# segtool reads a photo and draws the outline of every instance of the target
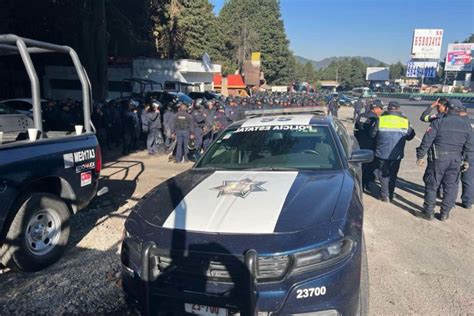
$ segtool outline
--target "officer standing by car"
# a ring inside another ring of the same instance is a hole
[[[424,180],[425,184],[424,204],[423,207],[425,217],[429,220],[433,219],[434,215],[434,208],[436,204],[436,190],[442,183],[443,187],[443,197],[439,219],[442,221],[448,220],[450,211],[454,207],[458,189],[458,179],[461,166],[463,152],[468,153],[474,150],[468,147],[471,143],[470,139],[472,130],[470,123],[459,114],[465,109],[461,102],[457,100],[450,100],[448,103],[448,109],[445,117],[434,120],[426,132],[420,145],[417,149],[417,165],[424,166],[424,158],[432,147],[433,162],[427,166],[431,168],[430,172],[425,172]]]
[[[425,109],[422,113],[420,117],[421,122],[431,122],[443,116],[445,113],[447,109],[448,101],[446,98],[439,98]],[[431,114],[431,113],[435,107],[437,109],[437,113],[435,114]]]
[[[375,151],[375,140],[370,134],[370,130],[372,126],[377,122],[377,118],[381,116],[383,112],[383,108],[381,105],[373,104],[371,110],[371,111],[362,114],[357,117],[354,128],[354,135],[358,141],[360,149],[367,149]],[[374,172],[377,167],[376,161],[373,161],[369,163],[364,163],[362,166],[362,182],[363,188],[368,190],[370,183],[375,180]]]
[[[171,136],[172,135],[171,128],[171,122],[175,114],[173,110],[173,103],[169,102],[167,106],[163,115],[163,125],[165,140],[165,147],[168,149],[170,146],[172,141]]]
[[[360,98],[355,102],[354,107],[353,123],[354,121],[355,123],[357,119],[361,113],[363,108],[364,108],[364,105],[362,97],[358,97]],[[371,111],[365,113],[369,113],[373,110],[371,108]]]
[[[188,146],[189,140],[194,138],[193,131],[194,133],[194,126],[193,119],[191,115],[187,113],[188,106],[184,103],[180,103],[178,111],[173,118],[171,122],[172,136],[174,138],[176,138],[176,147],[175,162],[180,164],[183,159],[183,155],[186,163],[188,160],[188,155],[189,151]]]
[[[203,141],[204,131],[206,127],[207,122],[207,113],[203,107],[203,99],[196,99],[194,103],[192,111],[190,113],[193,119],[194,127],[194,131],[195,151],[196,149],[195,156],[196,160],[199,158],[202,147]]]
[[[466,209],[471,209],[474,201],[474,119],[468,116],[468,114],[466,110],[460,112],[461,117],[468,121],[472,128],[469,140],[466,146],[464,153],[464,160],[461,169],[461,173],[462,193],[461,195],[462,207]]]
[[[412,140],[415,136],[415,132],[405,115],[401,112],[399,103],[395,101],[391,101],[388,106],[387,112],[383,113],[377,121],[371,128],[370,135],[375,138],[375,156],[377,160],[378,176],[381,186],[380,200],[384,202],[388,202],[393,199],[396,181],[401,161],[404,157],[404,150],[406,142]],[[374,102],[374,106],[380,103]]]

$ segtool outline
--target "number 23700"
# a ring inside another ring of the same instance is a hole
[[[297,294],[296,298],[298,299],[302,299],[304,298],[313,297],[322,296],[326,294],[326,287],[324,286],[320,287],[310,288],[300,289],[299,288],[296,292]]]

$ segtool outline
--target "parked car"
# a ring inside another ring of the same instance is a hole
[[[191,92],[187,95],[192,99],[195,100],[199,98],[209,100],[211,100],[219,98],[219,95],[215,93],[207,91],[203,92]]]
[[[423,98],[419,95],[410,95],[409,99],[413,101],[421,101],[422,99]]]
[[[363,236],[363,204],[361,182],[361,164],[373,160],[373,151],[360,150],[357,143],[338,119],[322,114],[299,114],[289,109],[283,109],[288,115],[266,116],[276,110],[248,111],[248,115],[264,114],[235,123],[222,132],[193,168],[166,181],[154,189],[132,210],[125,223],[124,239],[121,249],[122,283],[128,303],[139,308],[146,315],[162,314],[235,315],[368,315],[368,278],[366,255]]]
[[[8,107],[17,111],[22,114],[29,115],[27,116],[32,116],[33,102],[31,98],[20,98],[16,99],[12,99],[4,100],[0,101],[0,104],[6,105]],[[44,109],[47,105],[48,101],[43,99],[41,99],[41,108]]]
[[[187,95],[186,94],[181,92],[163,91],[150,91],[146,93],[145,101],[149,101],[151,99],[155,99],[160,102],[162,106],[166,106],[169,102],[174,102],[172,101],[177,100],[180,102],[190,105],[193,103],[193,99],[192,99]]]

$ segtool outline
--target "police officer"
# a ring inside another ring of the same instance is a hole
[[[162,126],[161,121],[160,109],[160,105],[158,101],[153,101],[149,107],[146,113],[143,117],[143,129],[146,134],[147,132],[147,139],[146,143],[148,152],[151,155],[155,155],[163,150]]]
[[[328,113],[326,114],[336,117],[338,116],[338,110],[339,104],[338,106],[338,101],[337,97],[333,97],[330,101],[328,105]]]
[[[473,148],[466,148],[470,143],[470,135],[472,131],[471,127],[468,121],[460,116],[460,113],[464,108],[461,102],[457,100],[450,100],[448,103],[448,109],[444,117],[434,120],[426,132],[420,145],[417,149],[417,165],[424,166],[424,158],[432,147],[432,163],[426,167],[432,169],[425,173],[424,181],[425,183],[425,195],[423,208],[425,217],[429,220],[433,219],[434,215],[434,208],[436,204],[436,192],[441,183],[443,186],[443,197],[439,219],[443,221],[449,218],[449,214],[455,203],[458,187],[458,178],[461,166],[463,149],[466,152],[470,152]]]
[[[370,132],[370,128],[377,122],[377,118],[380,117],[383,112],[383,107],[377,104],[373,104],[370,112],[364,113],[358,116],[355,123],[354,130],[354,135],[358,141],[360,149],[367,149],[375,151],[375,139],[371,137]],[[375,180],[374,172],[377,167],[376,161],[373,161],[369,163],[364,163],[362,166],[362,184],[364,189],[369,189],[369,184]]]
[[[217,106],[217,110],[214,116],[214,120],[213,131],[216,137],[217,136],[231,123],[231,121],[227,116],[225,112],[225,107],[222,103]]]
[[[183,159],[183,155],[186,163],[188,160],[188,154],[189,152],[188,147],[189,139],[194,139],[194,126],[193,119],[191,115],[187,113],[188,106],[184,103],[180,103],[178,112],[174,116],[171,122],[172,137],[176,139],[176,147],[175,162],[180,164]]]
[[[173,104],[171,101],[167,106],[163,115],[163,125],[165,140],[165,147],[168,148],[170,147],[172,140],[171,134],[172,136],[171,127],[171,122],[175,114],[173,110]]]
[[[206,128],[207,120],[207,113],[203,107],[203,100],[199,98],[194,101],[193,107],[190,114],[193,118],[194,126],[194,136],[196,151],[195,158],[197,159],[200,154],[203,142],[204,130]]]
[[[206,108],[207,118],[204,131],[203,144],[203,149],[205,150],[209,147],[213,140],[213,132],[212,128],[214,125],[214,119],[216,111],[215,106],[215,102],[212,100],[206,102]]]
[[[370,111],[371,107],[371,105],[375,103],[372,99],[367,99],[365,103],[365,108],[364,112],[366,113]],[[378,104],[380,101],[380,103],[383,107],[383,102],[380,100],[379,99],[375,100]]]
[[[419,119],[423,122],[431,122],[443,116],[445,113],[447,109],[448,100],[445,98],[439,98],[425,109],[422,113]],[[437,113],[435,114],[431,114],[431,113],[435,107],[437,109]]]
[[[474,134],[474,129],[473,129],[470,136],[469,140],[465,148],[464,155],[464,161],[461,168],[462,193],[461,195],[462,207],[466,209],[471,209],[474,201]],[[474,119],[468,116],[465,108],[460,114],[464,119],[468,121],[472,128],[474,128]]]
[[[355,102],[354,107],[353,122],[357,122],[356,121],[358,117],[361,113],[363,108],[364,108],[364,103],[362,97],[358,97],[360,98]],[[372,107],[369,112],[365,112],[367,113],[371,113],[372,109]]]
[[[411,140],[416,136],[414,131],[405,115],[401,112],[399,103],[395,101],[390,101],[387,112],[383,113],[372,126],[370,131],[370,135],[375,138],[375,156],[377,160],[378,176],[381,186],[380,200],[384,202],[388,202],[393,199],[396,181],[401,161],[404,157],[404,150],[406,142]],[[374,102],[375,106],[379,102]]]

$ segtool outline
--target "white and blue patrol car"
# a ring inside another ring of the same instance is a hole
[[[235,123],[224,130],[193,168],[159,185],[140,202],[127,218],[121,256],[123,268],[123,286],[129,303],[139,307],[143,314],[205,315],[365,315],[367,311],[367,270],[362,228],[363,218],[362,193],[360,179],[360,164],[372,160],[373,152],[359,149],[338,119],[312,113],[287,115],[259,116]]]

